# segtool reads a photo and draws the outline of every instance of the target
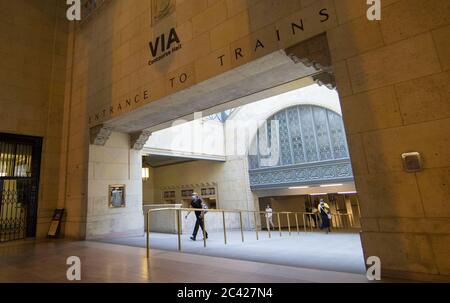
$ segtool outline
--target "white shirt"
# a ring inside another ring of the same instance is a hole
[[[271,217],[272,219],[272,214],[273,210],[270,208],[266,208],[266,217],[270,219]]]

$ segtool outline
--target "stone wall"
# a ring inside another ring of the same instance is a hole
[[[71,93],[67,95],[70,101],[68,185],[67,206],[71,220],[66,226],[66,234],[76,237],[83,237],[86,203],[88,127],[122,115],[154,101],[226,72],[278,49],[284,49],[326,31],[342,107],[361,206],[364,250],[366,256],[380,255],[384,275],[421,279],[447,279],[450,274],[449,249],[449,180],[450,158],[448,146],[450,122],[449,89],[450,47],[448,41],[450,30],[450,2],[441,0],[383,0],[382,20],[376,23],[366,19],[367,1],[351,0],[264,0],[176,1],[176,12],[156,25],[151,27],[150,1],[131,0],[127,1],[112,1],[94,18],[76,32],[73,76]],[[181,50],[149,68],[149,43],[175,25],[183,44]],[[403,173],[400,154],[409,151],[420,151],[424,159],[425,171],[413,174]],[[302,17],[308,28],[295,35],[285,35],[291,31],[291,22]],[[256,40],[263,37],[267,42],[263,51],[251,52]],[[329,14],[327,22],[323,23],[318,12],[325,5]],[[236,47],[249,54],[244,59],[234,56]],[[170,81],[184,74],[191,76],[182,83]],[[162,118],[177,115],[160,107]],[[191,109],[208,108],[208,104],[198,101]],[[275,33],[278,27],[284,33],[278,42]],[[151,97],[145,98],[147,86],[151,87]],[[166,97],[166,104],[177,101]],[[224,55],[223,65],[217,59]]]
[[[64,101],[66,69],[68,26],[65,17],[65,8],[62,2],[54,0],[42,1],[16,0],[18,1],[0,1],[0,69],[0,132],[33,136],[43,137],[43,147],[38,205],[37,237],[41,238],[47,234],[54,209],[58,207],[64,208],[65,184],[64,172],[65,166],[63,154],[65,136],[63,122],[65,118]]]
[[[142,196],[142,180],[141,175],[142,159],[140,151],[130,149],[130,140],[128,134],[113,133],[105,146],[99,146],[91,145],[89,155],[88,209],[87,213],[86,238],[90,239],[94,238],[117,235],[142,235],[144,226],[143,221]],[[125,185],[126,200],[126,204],[124,208],[109,208],[109,185]]]
[[[363,5],[355,5],[355,1],[335,1],[340,25],[328,32],[330,45],[353,164],[357,190],[360,196],[363,232],[362,236],[363,246],[366,257],[373,255],[380,256],[384,274],[409,278],[434,279],[431,275],[450,275],[450,270],[448,240],[450,231],[448,207],[450,194],[449,179],[450,154],[448,148],[450,123],[449,48],[448,39],[443,37],[450,35],[450,2],[434,0],[428,1],[410,0],[404,1],[383,1],[382,22],[368,22],[362,13]],[[424,171],[417,173],[404,173],[400,154],[411,151],[421,152],[424,160]]]

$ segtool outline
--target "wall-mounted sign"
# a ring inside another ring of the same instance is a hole
[[[148,63],[149,66],[171,55],[175,52],[181,49],[181,43],[175,28],[171,28],[168,33],[163,33],[155,38],[154,40],[149,42],[150,53],[152,58]]]
[[[406,172],[418,172],[422,170],[423,168],[422,161],[420,153],[416,152],[408,152],[410,153],[406,153],[402,154],[403,165]]]
[[[112,208],[122,208],[126,206],[125,193],[125,185],[109,185],[109,207]]]

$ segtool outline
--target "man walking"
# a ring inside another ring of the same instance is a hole
[[[196,237],[198,232],[199,227],[201,227],[205,234],[206,239],[208,238],[208,234],[205,229],[204,222],[204,213],[206,212],[199,211],[195,211],[196,219],[196,221],[192,236],[190,239],[194,241],[196,241]],[[203,209],[203,202],[201,198],[199,197],[197,193],[193,193],[192,198],[191,207],[197,209]],[[186,219],[190,212],[185,216]]]

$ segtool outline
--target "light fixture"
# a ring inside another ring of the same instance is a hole
[[[313,196],[317,196],[326,195],[329,193],[312,193],[309,195]]]
[[[299,186],[297,187],[289,187],[290,190],[299,189],[307,189],[310,187],[308,186]]]
[[[334,187],[343,186],[343,184],[323,184],[325,185],[320,185],[320,187]]]
[[[343,195],[350,194],[357,194],[357,192],[355,191],[350,191],[346,192],[339,192],[337,193]]]
[[[147,167],[143,167],[142,170],[142,179],[143,181],[147,181],[149,178],[149,168]]]

